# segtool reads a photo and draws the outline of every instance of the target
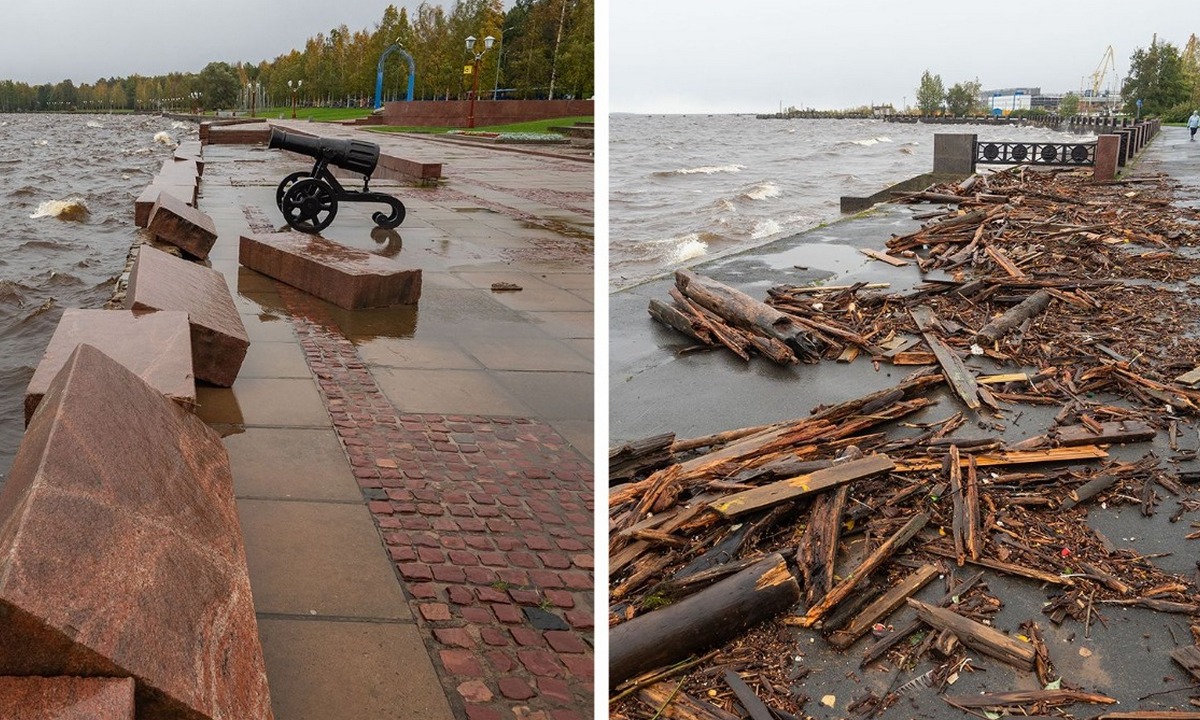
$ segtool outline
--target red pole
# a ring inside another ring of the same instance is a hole
[[[471,95],[468,123],[468,128],[475,128],[475,103],[478,91],[478,81],[479,61],[478,57],[474,60],[473,67],[473,87]]]

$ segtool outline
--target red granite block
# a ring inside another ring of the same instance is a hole
[[[177,149],[175,155],[171,158],[165,160],[158,174],[158,178],[168,178],[181,180],[186,184],[196,184],[201,174],[196,159],[179,156]]]
[[[216,226],[211,217],[197,209],[190,207],[184,202],[168,192],[162,192],[150,213],[147,228],[158,240],[175,246],[191,256],[202,260],[206,259],[217,238]]]
[[[228,458],[218,434],[92,346],[80,344],[50,386],[21,443],[0,496],[0,630],[0,675],[45,675],[132,676],[137,680],[138,718],[272,718],[271,709]]]
[[[189,313],[194,373],[196,378],[220,386],[230,386],[236,378],[249,346],[249,338],[223,276],[216,271],[187,261],[158,250],[143,246],[133,267],[125,300],[126,306],[134,310],[181,310]]]
[[[110,310],[66,309],[63,314],[44,354],[26,390],[24,404],[26,426],[49,386],[78,344],[86,343],[94,346],[136,374],[154,388],[186,409],[192,410],[197,403],[192,368],[192,356],[187,313],[170,311],[156,313]]]
[[[0,677],[0,718],[7,720],[135,720],[134,682],[133,678],[93,678],[62,676],[50,677],[30,676],[26,677]]]
[[[245,236],[240,238],[239,261],[242,265],[346,309],[355,309],[417,303],[421,290],[421,270],[405,269],[394,260],[337,244],[323,238],[296,232],[283,232]]]
[[[151,211],[158,200],[159,194],[167,191],[176,197],[184,200],[189,205],[195,208],[196,202],[195,196],[196,190],[194,186],[175,184],[157,180],[144,188],[135,201],[135,225],[144,228],[148,225]]]

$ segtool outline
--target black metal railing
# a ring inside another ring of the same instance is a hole
[[[1080,166],[1095,166],[1096,143],[1043,143],[1021,142],[996,142],[976,141],[975,146],[975,164],[1003,164],[1007,165],[1022,164]]]

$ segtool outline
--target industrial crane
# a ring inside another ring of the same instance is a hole
[[[1112,72],[1115,80],[1116,73],[1113,47],[1110,44],[1107,48],[1095,72],[1091,74],[1090,96],[1087,100],[1089,105],[1089,111],[1094,110],[1094,104],[1101,95],[1101,90],[1109,73]]]

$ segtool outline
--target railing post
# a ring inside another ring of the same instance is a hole
[[[1115,179],[1118,167],[1118,156],[1120,151],[1121,139],[1119,135],[1111,134],[1098,135],[1095,151],[1095,159],[1093,179],[1097,181],[1106,181]]]
[[[957,174],[968,175],[974,173],[977,134],[945,134],[937,133],[934,139],[934,173]]]

